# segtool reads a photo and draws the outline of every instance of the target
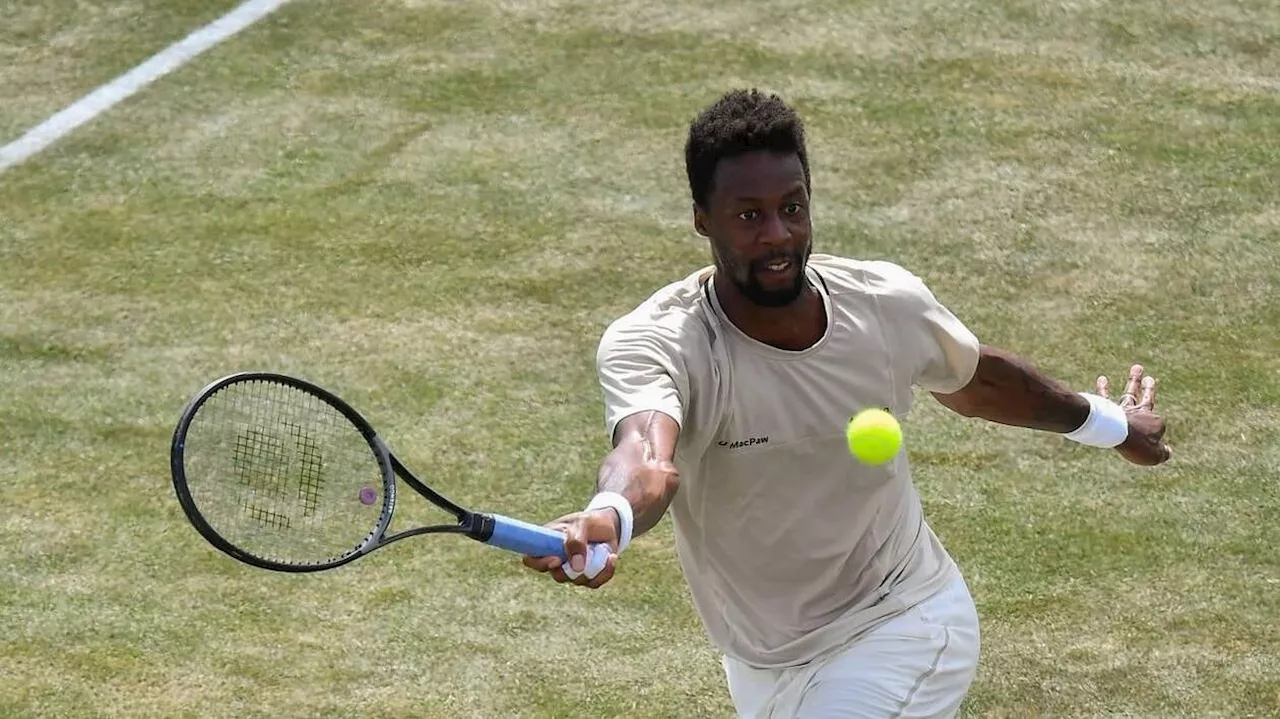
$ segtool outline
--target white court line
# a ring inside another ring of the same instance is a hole
[[[193,58],[251,25],[291,0],[247,0],[232,11],[187,36],[128,72],[103,85],[27,132],[16,140],[0,148],[0,173],[24,161],[164,75],[180,67]]]

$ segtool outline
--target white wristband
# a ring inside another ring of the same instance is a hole
[[[1124,442],[1128,435],[1128,419],[1124,409],[1114,402],[1095,394],[1080,392],[1081,396],[1085,397],[1090,403],[1090,412],[1085,422],[1077,429],[1064,435],[1068,439],[1088,446],[1104,448],[1113,448]]]
[[[633,529],[633,510],[628,500],[617,492],[602,492],[595,495],[586,507],[586,511],[591,511],[599,509],[610,508],[615,510],[620,520],[620,525],[618,549],[618,553],[625,549],[630,542]]]

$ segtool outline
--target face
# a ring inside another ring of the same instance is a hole
[[[805,286],[804,268],[811,251],[811,223],[804,169],[797,155],[760,151],[722,160],[717,165],[712,191],[704,208],[695,208],[695,226],[699,233],[709,238],[717,267],[746,299],[760,306],[782,307],[799,298]]]

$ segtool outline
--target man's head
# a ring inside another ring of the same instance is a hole
[[[710,240],[718,271],[724,273],[743,296],[760,306],[786,306],[800,295],[805,285],[804,267],[811,251],[810,180],[803,125],[796,113],[778,97],[754,91],[734,90],[707,108],[691,123],[686,148],[686,166],[694,207],[695,229]]]

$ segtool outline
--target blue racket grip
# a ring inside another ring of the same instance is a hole
[[[564,549],[564,535],[558,531],[501,515],[492,514],[494,525],[493,532],[485,543],[524,555],[539,557],[555,556],[566,562],[564,569],[571,578],[578,575],[567,566],[568,558]],[[596,543],[589,545],[583,574],[593,579],[605,566],[610,550],[607,544]]]

